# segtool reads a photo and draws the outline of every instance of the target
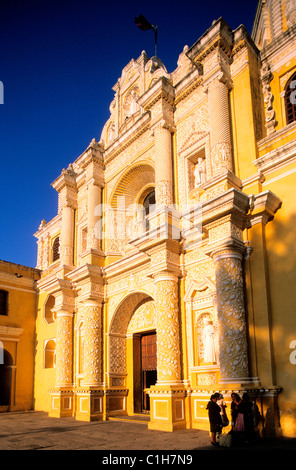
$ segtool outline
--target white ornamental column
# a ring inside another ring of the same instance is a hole
[[[99,208],[101,204],[101,188],[99,184],[97,184],[92,180],[88,185],[88,236],[87,245],[88,249],[100,250],[101,246],[101,231],[98,225],[100,223],[98,214]]]
[[[213,175],[214,176],[225,170],[233,171],[232,152],[231,140],[230,123],[229,98],[229,83],[222,72],[218,77],[214,78],[208,85],[207,89],[208,95],[209,119],[210,126],[211,156]]]
[[[156,307],[157,329],[157,385],[181,385],[180,347],[179,324],[178,308],[179,310],[178,287],[178,277],[171,273],[167,272],[155,274],[154,278],[156,289]]]
[[[155,172],[156,194],[156,202],[157,206],[170,205],[173,203],[173,193],[172,150],[172,135],[169,126],[166,126],[164,122],[163,122],[154,129],[155,143]]]
[[[73,313],[65,310],[60,310],[56,311],[57,330],[56,343],[56,387],[71,387],[73,383],[72,376],[72,366],[73,346],[72,342],[73,330]]]
[[[84,386],[95,387],[102,385],[102,364],[101,351],[102,347],[101,326],[101,318],[102,304],[94,300],[89,300],[84,302],[83,311],[84,333],[84,378],[83,382]]]
[[[61,174],[52,184],[59,194],[59,211],[62,215],[60,241],[60,260],[62,265],[74,266],[74,250],[75,210],[77,207],[77,197],[76,174],[70,164],[67,170],[63,170]]]
[[[62,222],[61,233],[60,250],[60,254],[61,264],[73,266],[74,262],[74,208],[69,205],[65,205],[62,210]]]

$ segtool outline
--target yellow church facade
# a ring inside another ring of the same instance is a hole
[[[259,427],[267,435],[296,436],[296,403],[294,392],[296,364],[295,290],[296,270],[296,214],[294,198],[296,173],[296,3],[290,0],[275,2],[259,1],[251,37],[242,25],[233,31],[221,17],[191,47],[185,46],[174,71],[169,73],[159,57],[149,58],[145,52],[127,64],[113,88],[114,98],[110,106],[110,116],[98,141],[94,138],[86,149],[52,184],[58,195],[57,215],[49,222],[43,220],[37,232],[38,255],[35,285],[37,302],[36,306],[33,407],[56,417],[74,416],[77,420],[104,420],[120,416],[149,415],[148,429],[171,431],[182,428],[209,429],[206,403],[213,391],[222,393],[230,411],[231,393],[248,391],[260,414]]]

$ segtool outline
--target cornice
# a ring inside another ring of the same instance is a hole
[[[242,25],[241,25],[233,31],[234,41],[233,47],[232,50],[232,54],[233,56],[237,54],[241,49],[247,46],[251,49],[256,56],[260,59],[260,52],[256,45],[244,26]]]
[[[0,272],[0,288],[8,288],[30,292],[35,291],[35,280],[38,280],[40,276],[28,277],[24,275],[20,275],[16,267],[15,272],[16,273]]]
[[[104,300],[104,296],[103,273],[102,268],[88,264],[79,267],[72,271],[67,275],[72,287],[75,292],[78,299],[78,302],[82,303],[87,302],[95,302],[100,304]]]
[[[101,167],[103,168],[104,167],[103,156],[103,150],[99,143],[95,142],[95,138],[93,140],[89,146],[85,151],[79,158],[79,164],[84,170],[90,163],[94,163],[97,164]],[[76,162],[78,163],[78,159]]]
[[[187,52],[186,54],[189,58],[191,60],[195,62],[201,62],[214,50],[218,48],[224,51],[225,54],[230,57],[231,53],[233,38],[233,32],[229,26],[222,17],[212,24],[212,25],[196,42]]]
[[[177,105],[184,99],[192,93],[196,88],[202,84],[203,78],[199,71],[199,70],[196,69],[192,71],[179,82],[176,84],[175,89],[175,105]]]
[[[220,219],[228,215],[234,216],[238,223],[242,222],[247,213],[249,209],[249,197],[244,192],[240,191],[235,188],[231,188],[231,189],[224,193],[202,204],[202,217],[203,227],[205,227],[211,223]]]
[[[15,273],[23,275],[20,279],[24,280],[24,278],[28,279],[39,280],[41,271],[39,269],[27,266],[26,266],[3,260],[0,260],[0,272],[3,276],[4,273],[8,274],[12,274],[15,278]]]
[[[48,233],[50,233],[52,229],[57,229],[56,225],[60,222],[62,217],[62,213],[59,213],[52,219],[48,222],[42,221],[39,227],[39,230],[35,233],[34,234],[35,237],[39,239],[43,237]]]
[[[296,25],[294,25],[275,39],[272,40],[272,42],[263,48],[260,53],[262,61],[269,60],[272,56],[277,54],[280,55],[285,51],[288,42],[289,44],[293,39],[295,42],[296,32]]]
[[[60,292],[67,293],[71,293],[69,294],[74,295],[73,293],[71,284],[69,280],[68,280],[57,278],[54,273],[50,278],[46,278],[40,279],[37,283],[37,287],[41,290],[46,292],[46,293],[54,295]]]
[[[150,262],[150,258],[146,254],[141,252],[138,252],[131,255],[116,261],[103,269],[104,275],[107,281],[107,282],[113,278],[120,275],[129,273],[138,268]]]
[[[296,144],[295,139],[269,152],[255,160],[253,162],[259,172],[265,174],[287,164],[291,163],[292,161],[296,160]],[[295,133],[296,128],[296,124],[292,123],[291,125],[287,126],[280,131],[278,131],[271,136],[264,139],[258,143],[259,149],[269,144],[269,145],[276,139],[280,139],[290,130]]]
[[[266,224],[273,219],[276,212],[280,209],[282,205],[282,201],[275,194],[269,190],[267,190],[255,196],[251,195],[250,198],[250,212],[247,217],[248,221],[248,227],[251,227],[256,224],[260,223]]]
[[[51,184],[54,189],[58,192],[60,192],[64,187],[68,187],[76,189],[76,175],[74,171],[70,169],[63,169],[63,170],[60,176]]]
[[[6,326],[0,325],[0,340],[8,340],[16,342],[19,341],[19,336],[21,336],[24,331],[24,329],[22,328],[11,326]]]
[[[94,266],[89,264],[85,264],[85,265],[80,266],[69,273],[67,275],[68,278],[71,282],[76,284],[81,282],[86,279],[90,279],[95,282],[101,283],[102,277],[102,268],[97,266]]]
[[[138,103],[141,106],[147,111],[151,109],[157,101],[158,102],[161,98],[173,105],[175,94],[175,90],[173,86],[166,77],[162,77],[157,80],[155,84],[151,87],[139,98]]]

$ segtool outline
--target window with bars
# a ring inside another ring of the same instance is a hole
[[[287,83],[285,91],[285,102],[286,114],[287,124],[289,124],[296,121],[296,71],[290,78]]]
[[[60,257],[60,242],[59,237],[56,237],[54,240],[52,247],[52,260],[53,262],[59,259]]]
[[[0,315],[8,315],[8,292],[4,290],[0,290]]]

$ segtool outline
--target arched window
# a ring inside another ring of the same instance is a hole
[[[149,230],[149,222],[148,218],[149,214],[155,210],[155,205],[156,201],[155,196],[155,190],[152,190],[145,198],[143,204],[143,209],[145,222],[146,226],[146,230]]]
[[[0,290],[0,315],[8,315],[8,292],[4,290]]]
[[[49,324],[54,322],[54,313],[52,310],[55,304],[55,299],[53,295],[49,295],[44,306],[44,317],[45,321]]]
[[[44,354],[44,368],[54,368],[55,366],[55,358],[56,344],[54,340],[47,340],[45,345]]]
[[[59,259],[60,257],[60,249],[59,251],[60,246],[60,242],[59,237],[56,237],[53,242],[52,249],[52,260],[53,262]]]
[[[289,124],[296,121],[296,71],[290,78],[287,83],[285,91],[285,102],[286,114],[287,124]]]

